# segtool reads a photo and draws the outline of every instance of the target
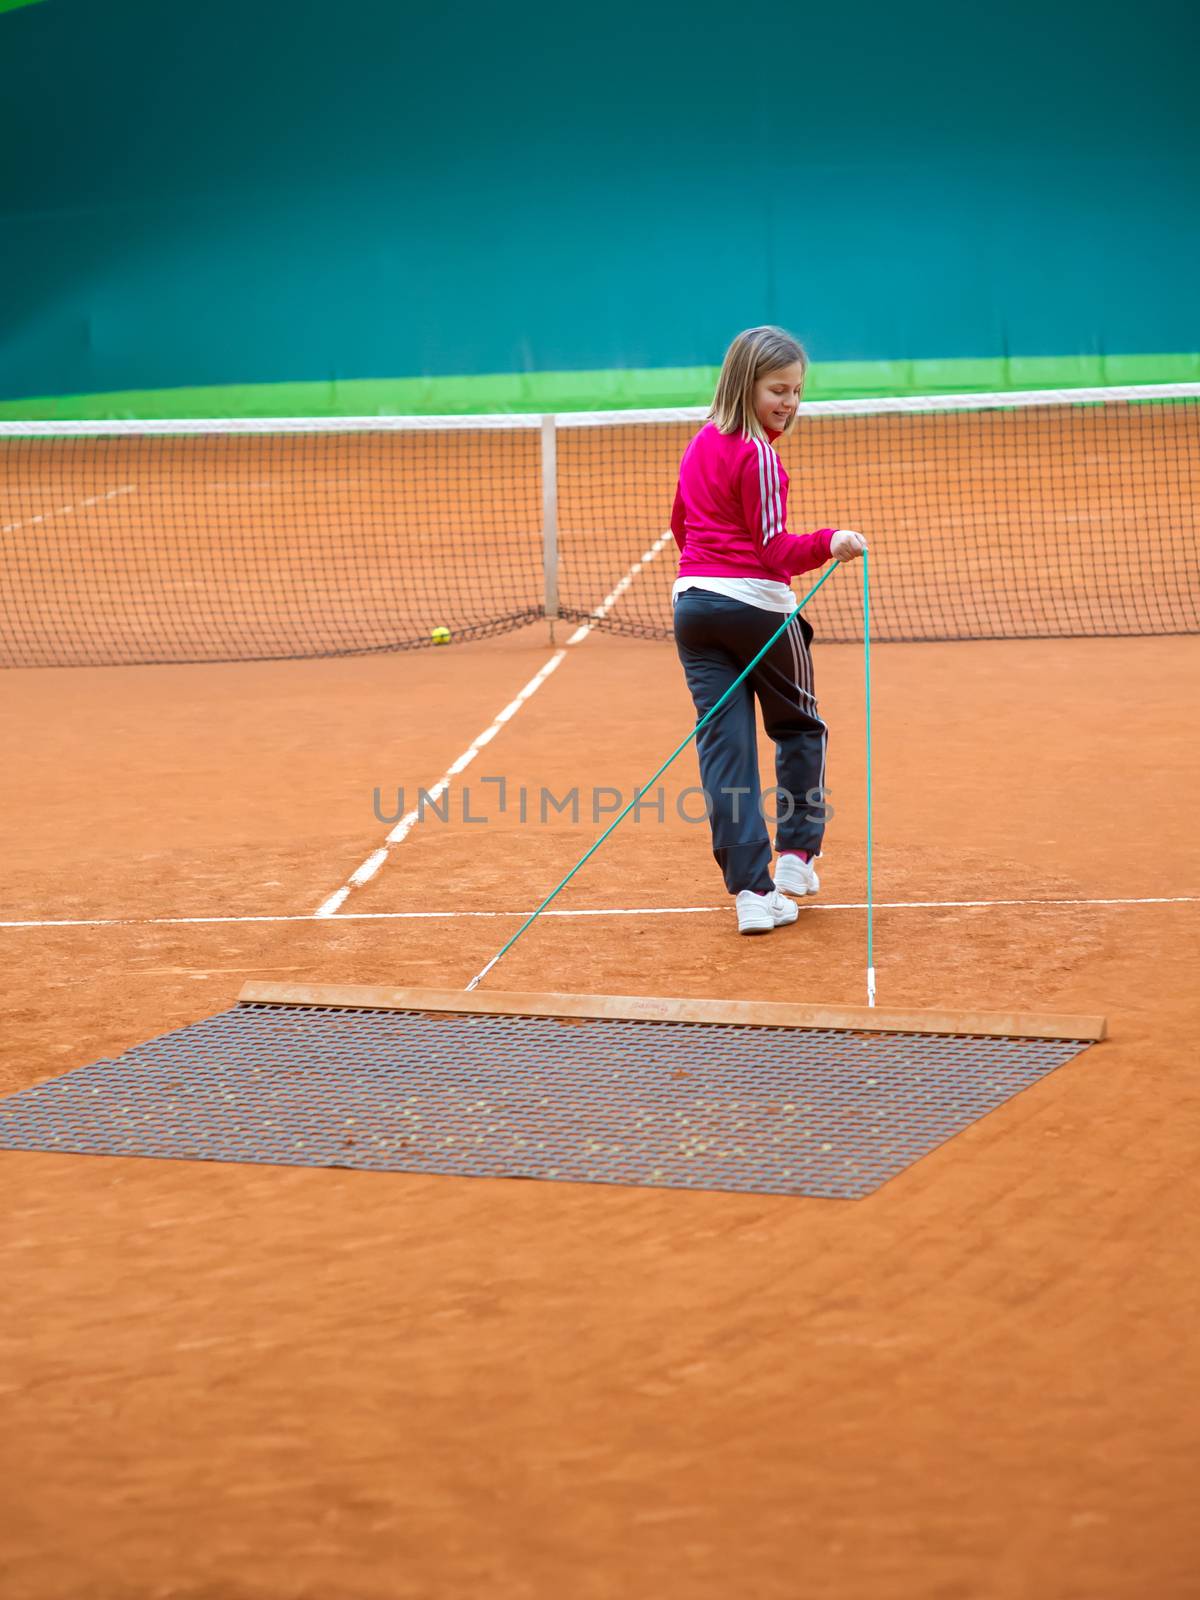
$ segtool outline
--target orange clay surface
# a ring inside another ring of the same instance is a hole
[[[1112,1035],[861,1202],[27,1154],[0,1156],[0,1595],[6,1600],[794,1600],[975,1600],[1170,1600],[1198,1594],[1197,1136],[1200,638],[879,647],[876,663],[877,958],[881,1004],[1106,1011]],[[228,1006],[247,977],[447,987],[464,984],[592,841],[591,786],[633,791],[690,726],[691,710],[670,645],[588,637],[462,774],[484,824],[426,818],[331,921],[310,915],[383,841],[371,793],[433,784],[549,657],[543,623],[499,640],[371,660],[8,673],[1,787],[6,919],[110,919],[98,925],[0,928],[7,1008],[0,1090],[6,1094]],[[696,907],[690,914],[542,919],[488,980],[495,988],[862,1002],[865,992],[862,704],[858,650],[816,645],[834,805],[820,896],[789,930],[739,941],[703,829],[677,820],[673,797],[697,778],[691,751],[665,779],[667,822],[628,820],[561,897],[562,909]],[[541,786],[581,790],[584,814],[536,816]],[[410,920],[384,914],[413,910],[504,915]],[[508,778],[505,817],[484,775]],[[531,795],[525,826],[511,812],[521,784]]]

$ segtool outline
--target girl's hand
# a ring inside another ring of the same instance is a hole
[[[839,530],[834,533],[830,546],[831,556],[840,562],[846,562],[859,558],[868,547],[862,535],[850,530]]]

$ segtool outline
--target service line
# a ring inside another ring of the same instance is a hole
[[[307,913],[53,919],[0,919],[0,929],[41,929],[119,926],[304,923],[329,920],[319,911]],[[874,902],[874,909],[888,911],[960,909],[1023,908],[1138,907],[1164,905],[1200,905],[1200,896],[1149,897],[995,899],[991,900]],[[678,916],[731,913],[731,901],[723,904],[662,907],[606,907],[546,910],[542,915],[560,918]],[[397,920],[524,919],[530,912],[526,910],[463,910],[360,912],[339,913],[338,921],[358,920],[387,922]],[[824,903],[800,902],[804,916],[826,912],[863,911],[866,902]]]
[[[16,521],[0,527],[0,533],[11,533],[23,528],[45,523],[55,518],[75,513],[79,509],[99,504],[106,500],[111,500],[119,496],[136,492],[136,485],[122,485],[103,494],[86,498],[74,504],[61,507],[56,510],[35,515],[23,521]]]

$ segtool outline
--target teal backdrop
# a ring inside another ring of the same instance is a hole
[[[1028,371],[1194,376],[1200,248],[1200,8],[1191,0],[1043,0],[986,7],[945,0],[797,3],[761,10],[702,0],[612,0],[584,9],[537,1],[415,6],[393,0],[288,5],[279,0],[41,0],[1,14],[0,400],[217,386],[232,407],[256,385],[300,385],[315,409],[337,408],[337,393],[385,396],[388,381],[425,380],[410,397],[505,400],[500,389],[461,380],[500,374],[533,404],[540,374],[592,374],[575,389],[631,399],[696,387],[739,327],[778,320],[804,337],[824,374],[843,369],[860,388],[901,386],[943,362],[950,377]]]

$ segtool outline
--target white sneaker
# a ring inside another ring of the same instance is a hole
[[[739,934],[755,934],[768,932],[779,926],[797,921],[798,907],[776,890],[769,894],[759,894],[748,890],[737,893],[736,900]]]
[[[797,855],[790,854],[779,857],[773,879],[777,889],[786,894],[800,897],[818,892],[820,884],[813,860],[804,861]]]

